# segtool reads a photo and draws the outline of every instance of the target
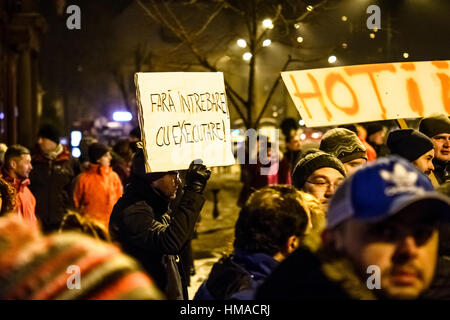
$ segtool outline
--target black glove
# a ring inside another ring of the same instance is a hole
[[[198,193],[202,193],[211,174],[211,171],[207,169],[207,167],[202,164],[202,160],[197,159],[191,162],[190,166],[186,174],[186,181],[185,188],[188,190],[193,191]]]

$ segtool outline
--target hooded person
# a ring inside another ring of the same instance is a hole
[[[398,155],[413,163],[418,169],[428,176],[433,172],[434,168],[432,161],[435,154],[432,141],[424,134],[414,129],[401,129],[392,131],[388,136],[387,145],[392,155]]]
[[[139,147],[132,163],[130,182],[127,186],[123,195],[116,204],[110,217],[109,230],[112,241],[119,243],[124,251],[138,260],[170,300],[177,300],[188,299],[187,282],[178,256],[192,236],[197,221],[205,200],[203,192],[211,173],[202,163],[201,160],[193,161],[187,171],[184,192],[176,208],[172,212],[168,209],[170,201],[174,200],[180,183],[178,171],[158,172],[146,173],[146,161],[143,150]]]
[[[122,183],[117,173],[113,171],[110,165],[111,157],[110,151],[108,147],[99,143],[94,143],[89,146],[88,152],[89,156],[89,165],[87,169],[77,177],[74,190],[73,197],[74,204],[83,216],[88,217],[95,220],[101,224],[108,229],[110,215],[115,204],[121,196],[123,192],[123,188]]]
[[[450,177],[450,170],[449,166],[450,162],[450,120],[448,116],[443,114],[441,115],[432,116],[422,119],[419,125],[419,131],[423,133],[429,137],[433,143],[434,146],[435,156],[433,160],[434,172],[436,178],[439,184],[445,183]]]
[[[335,194],[329,206],[327,216],[327,225],[322,235],[322,245],[316,250],[306,247],[301,247],[284,260],[257,290],[256,299],[271,300],[357,300],[382,299],[417,299],[423,297],[432,282],[435,273],[438,257],[439,224],[444,222],[448,223],[450,211],[450,199],[435,191],[429,179],[409,162],[397,156],[390,156],[367,164],[358,170],[341,185]]]
[[[342,163],[339,159],[332,155],[317,149],[310,149],[298,162],[294,170],[292,178],[293,184],[297,189],[302,190],[313,195],[319,200],[325,211],[328,205],[329,201],[333,195],[336,189],[344,180],[346,176],[346,172]]]
[[[40,222],[45,233],[49,233],[58,230],[65,212],[73,206],[72,195],[74,178],[79,174],[80,170],[79,162],[72,157],[68,149],[59,143],[60,134],[57,128],[53,125],[49,124],[42,125],[38,133],[38,150],[32,154],[32,164],[33,168],[30,174],[30,189],[36,199],[36,215]]]
[[[368,159],[366,151],[366,148],[355,133],[345,128],[335,128],[326,132],[322,137],[319,149],[335,156],[343,163],[347,175],[352,174],[357,168],[366,163]]]

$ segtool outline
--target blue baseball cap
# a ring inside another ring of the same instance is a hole
[[[407,161],[397,156],[393,156],[385,158],[381,158],[374,162],[370,162],[357,171],[351,176],[338,188],[329,205],[327,217],[327,229],[330,229],[349,219],[356,219],[371,222],[379,221],[392,216],[411,205],[420,201],[431,201],[438,206],[438,214],[446,220],[449,220],[450,212],[450,199],[446,196],[435,191],[430,179]]]

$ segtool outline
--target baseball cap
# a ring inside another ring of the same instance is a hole
[[[367,164],[357,171],[338,188],[329,205],[327,217],[327,228],[331,229],[348,219],[356,219],[371,222],[379,221],[396,214],[411,205],[420,201],[431,201],[438,207],[437,213],[445,220],[449,220],[450,208],[450,202],[449,198],[435,191],[429,179],[409,162],[397,156],[391,156],[386,158],[381,158],[374,162]]]

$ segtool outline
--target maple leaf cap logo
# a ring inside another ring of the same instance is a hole
[[[392,173],[386,170],[381,170],[380,173],[381,177],[386,181],[392,182],[395,185],[400,188],[411,187],[415,186],[416,182],[418,178],[418,173],[416,172],[408,171],[401,163],[395,163]]]

